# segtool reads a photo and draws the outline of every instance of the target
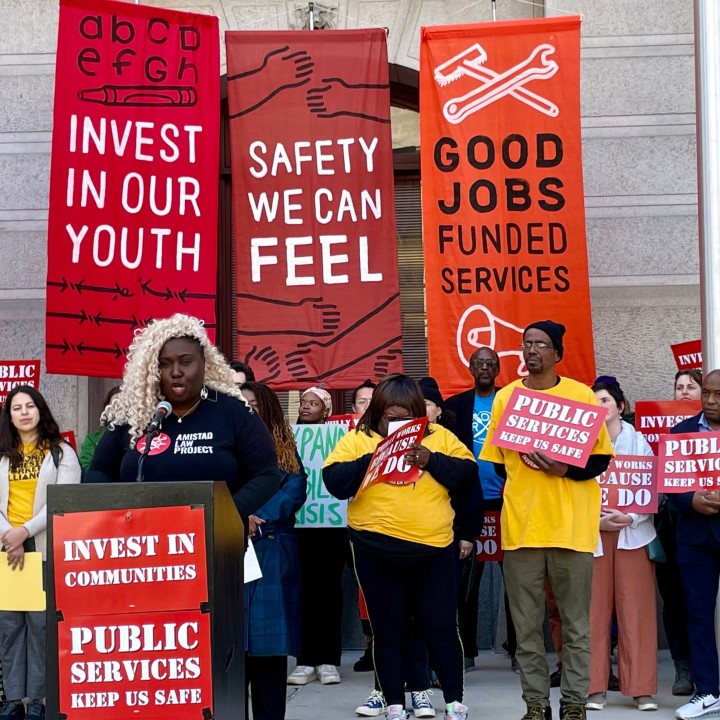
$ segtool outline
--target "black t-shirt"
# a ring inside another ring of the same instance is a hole
[[[266,427],[260,418],[238,399],[210,390],[208,398],[201,401],[195,410],[180,420],[173,414],[164,419],[160,435],[153,441],[150,453],[144,461],[143,478],[145,482],[182,481],[225,481],[233,495],[238,510],[243,518],[256,511],[277,491],[280,477],[274,445]],[[123,425],[105,433],[98,444],[90,469],[84,481],[92,483],[113,482],[133,482],[137,479],[138,464],[145,441],[142,437],[135,448],[129,448],[129,426]]]

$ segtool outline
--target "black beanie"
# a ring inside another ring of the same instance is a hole
[[[424,377],[419,380],[418,383],[425,399],[431,401],[443,410],[445,409],[445,404],[441,394],[436,380],[431,377]]]
[[[544,320],[532,323],[526,327],[523,333],[523,337],[528,330],[532,328],[538,329],[547,334],[561,359],[563,356],[564,349],[562,339],[566,331],[565,325],[549,320]]]

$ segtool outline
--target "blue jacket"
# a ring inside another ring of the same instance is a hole
[[[251,656],[298,656],[300,649],[300,575],[297,543],[294,529],[296,512],[305,503],[307,487],[307,474],[301,462],[298,474],[284,473],[279,489],[266,504],[255,514],[266,521],[252,540],[257,554],[263,577],[245,585],[245,625],[247,650]]]
[[[720,542],[720,514],[710,516],[697,513],[692,507],[693,492],[673,494],[670,499],[670,507],[678,511],[677,536],[677,543],[687,545],[700,545],[712,534]],[[699,432],[699,420],[702,413],[698,414],[682,421],[670,430],[671,434]]]

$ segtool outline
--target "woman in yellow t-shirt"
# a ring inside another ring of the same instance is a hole
[[[463,656],[457,628],[457,606],[456,549],[453,537],[453,510],[450,497],[460,500],[477,481],[477,467],[472,454],[451,432],[431,422],[421,443],[407,447],[404,456],[405,463],[423,470],[415,484],[398,485],[380,482],[369,487],[348,504],[348,525],[358,580],[365,597],[370,621],[374,632],[374,657],[377,676],[387,704],[388,720],[405,718],[404,666],[403,657],[409,617],[413,618],[428,647],[430,663],[436,671],[443,690],[447,720],[466,720],[468,709],[463,703]],[[355,496],[369,466],[374,450],[388,433],[390,423],[424,417],[426,413],[423,395],[417,383],[404,375],[391,375],[379,383],[365,412],[357,426],[341,439],[325,462],[323,478],[329,492],[341,499]]]
[[[7,556],[7,562],[16,572],[23,569],[25,552],[39,551],[46,560],[47,485],[80,483],[80,466],[75,452],[63,441],[57,424],[42,395],[31,386],[20,386],[11,390],[0,415],[0,541]],[[0,711],[3,720],[43,720],[45,712],[43,701],[45,694],[45,613],[0,611],[0,658],[4,673],[3,679],[6,699]],[[26,697],[30,700],[26,714],[21,700]]]

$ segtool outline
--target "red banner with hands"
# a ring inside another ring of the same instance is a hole
[[[50,187],[46,327],[46,361],[48,372],[120,377],[134,330],[144,327],[150,319],[182,312],[204,319],[212,337],[215,320],[219,146],[219,42],[217,17],[103,0],[61,0],[58,39]]]
[[[230,32],[226,34],[235,227],[238,356],[251,364],[257,376],[277,390],[301,389],[322,381],[327,388],[348,388],[402,369],[399,285],[398,280],[386,33],[382,28],[331,32]]]

